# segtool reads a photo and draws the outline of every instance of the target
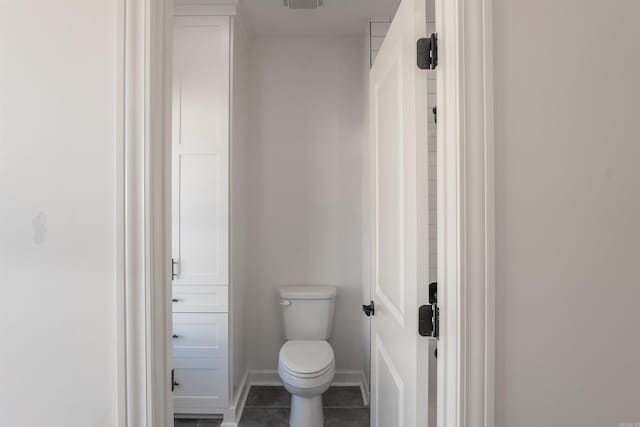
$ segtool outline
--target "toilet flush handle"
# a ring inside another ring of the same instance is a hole
[[[280,301],[280,305],[285,306],[289,306],[291,305],[291,301],[290,300],[282,299]]]

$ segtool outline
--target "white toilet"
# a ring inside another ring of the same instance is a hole
[[[280,303],[283,311],[286,341],[279,353],[278,372],[284,386],[292,395],[290,421],[290,427],[322,427],[324,423],[322,395],[329,387],[335,375],[335,363],[333,349],[327,341],[331,336],[336,293],[336,288],[329,286],[284,286],[279,289]]]

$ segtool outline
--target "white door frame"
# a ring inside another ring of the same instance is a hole
[[[494,209],[492,0],[436,0],[437,29],[439,35],[438,108],[438,253],[441,315],[441,338],[438,357],[438,427],[494,427]],[[170,205],[170,155],[171,59],[173,0],[118,0],[118,41],[119,79],[117,109],[118,128],[116,169],[117,187],[116,213],[117,221],[118,425],[122,427],[169,427],[173,425],[173,406],[170,389],[171,356]]]
[[[495,321],[494,274],[494,164],[492,0],[436,0],[436,24],[439,37],[440,63],[437,73],[438,121],[438,276],[441,313],[441,340],[438,351],[438,372],[445,376],[438,383],[438,427],[491,427],[495,426],[494,411],[494,325]]]
[[[171,397],[171,341],[170,198],[171,55],[173,0],[118,0],[118,94],[116,116],[118,126],[116,168],[117,189],[116,193],[117,265],[118,425],[129,427],[173,427],[173,403]]]

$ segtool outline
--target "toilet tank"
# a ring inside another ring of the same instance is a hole
[[[337,291],[334,286],[319,286],[303,285],[301,286],[284,286],[279,288],[280,303],[283,315],[285,331],[285,339],[290,340],[326,340],[330,338],[332,330],[335,302]]]

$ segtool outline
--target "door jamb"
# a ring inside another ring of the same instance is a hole
[[[117,372],[117,420],[120,427],[173,427],[173,404],[171,396],[171,362],[170,241],[170,166],[170,125],[172,24],[173,0],[117,0],[117,88],[116,111],[117,132],[116,141],[116,228]]]
[[[494,427],[494,275],[494,165],[492,0],[436,0],[437,30],[439,34],[440,67],[438,73],[438,98],[448,100],[440,103],[438,118],[438,221],[440,229],[438,253],[440,293],[442,312],[438,367],[445,377],[438,381],[438,427]],[[118,425],[122,427],[173,426],[173,413],[170,386],[171,357],[170,256],[170,135],[171,63],[173,0],[118,0],[118,51],[116,192],[117,260],[117,365]]]
[[[491,427],[495,426],[494,401],[495,257],[494,153],[492,0],[436,0],[436,23],[438,35],[440,63],[437,74],[438,109],[438,266],[439,297],[441,310],[440,341],[438,348],[438,372],[443,373],[444,379],[438,378],[438,427]]]

